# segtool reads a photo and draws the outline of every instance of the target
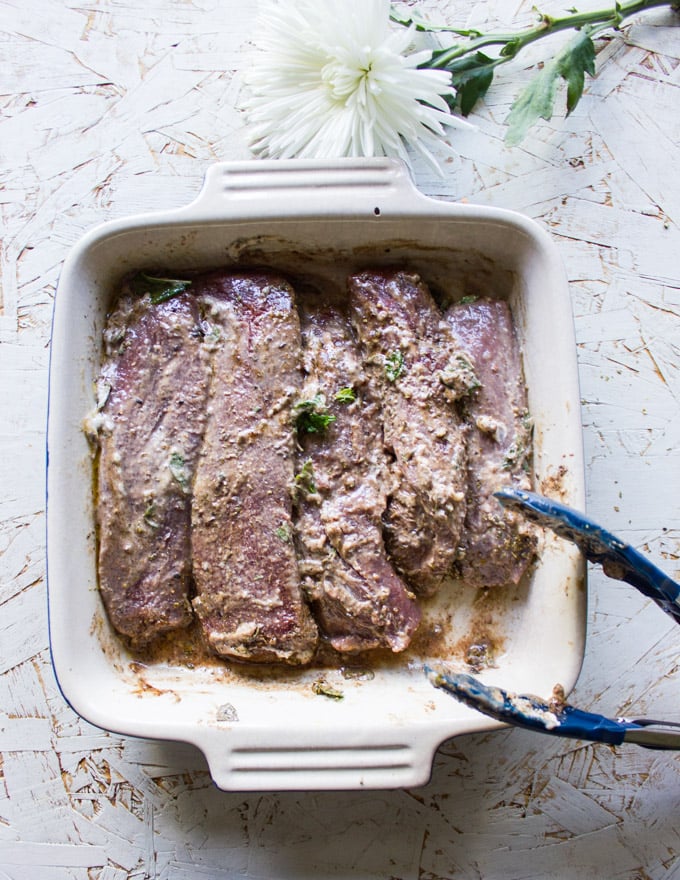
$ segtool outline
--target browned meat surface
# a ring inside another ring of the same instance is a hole
[[[535,535],[522,516],[508,510],[504,510],[493,496],[493,492],[505,487],[531,488],[528,471],[531,449],[531,430],[519,351],[509,307],[506,302],[481,299],[470,303],[455,304],[448,311],[446,317],[460,345],[473,363],[479,386],[466,401],[467,416],[471,429],[468,440],[469,482],[467,512],[457,567],[462,578],[476,586],[491,586],[518,582],[534,556],[536,545]]]
[[[194,465],[205,425],[205,406],[209,374],[205,349],[198,329],[199,317],[190,294],[184,293],[167,302],[152,304],[148,296],[123,296],[109,319],[105,333],[106,358],[100,382],[100,397],[106,398],[95,426],[99,452],[97,482],[98,560],[100,591],[112,625],[121,633],[141,644],[164,632],[187,625],[192,616],[188,598],[190,579],[190,489]]]
[[[469,366],[460,358],[451,331],[420,277],[403,271],[382,270],[360,273],[349,280],[351,318],[362,346],[372,395],[381,401],[385,445],[393,457],[392,487],[384,519],[386,547],[397,567],[415,591],[427,596],[435,592],[453,567],[465,514],[466,478],[466,430],[456,412],[455,400],[467,391],[471,378]]]
[[[298,397],[302,378],[299,324],[291,287],[282,280],[262,273],[208,275],[195,289],[204,310],[205,331],[213,343],[213,378],[204,443],[196,470],[192,522],[192,548],[197,596],[193,603],[209,645],[218,655],[259,662],[307,663],[313,656],[318,633],[302,595],[293,539],[291,488],[294,477],[294,404]]]
[[[297,537],[303,586],[311,600],[321,631],[336,650],[346,652],[385,647],[397,652],[406,648],[420,620],[420,610],[415,599],[389,563],[383,544],[381,518],[386,506],[388,463],[382,444],[379,407],[367,384],[346,314],[331,306],[302,309],[304,364],[307,375],[302,392],[302,401],[313,401],[312,408],[323,418],[318,426],[301,416],[299,433]]]

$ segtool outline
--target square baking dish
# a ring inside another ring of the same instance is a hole
[[[134,270],[182,272],[220,267],[261,265],[314,278],[319,285],[340,284],[354,268],[399,263],[417,271],[432,288],[451,296],[486,294],[509,299],[520,340],[534,428],[534,489],[577,508],[584,508],[584,473],[575,341],[568,285],[554,242],[536,223],[514,212],[430,199],[416,191],[404,166],[394,160],[360,160],[225,163],[210,167],[199,198],[185,208],[113,221],[91,231],[75,246],[65,262],[56,294],[51,353],[48,432],[47,517],[50,642],[55,672],[65,699],[87,721],[117,733],[192,743],[204,752],[217,787],[230,790],[401,788],[422,785],[429,779],[435,750],[447,738],[500,726],[430,686],[422,664],[446,661],[461,671],[472,649],[481,644],[491,661],[478,677],[505,688],[549,696],[556,682],[571,690],[583,660],[585,620],[585,572],[578,550],[554,536],[542,536],[539,561],[525,582],[515,589],[480,592],[453,582],[426,610],[427,637],[416,649],[360,667],[290,670],[268,673],[220,662],[181,664],[169,658],[147,662],[130,653],[109,627],[97,588],[92,455],[82,426],[94,406],[104,320],[123,277]],[[342,692],[342,700],[327,697],[330,690]]]

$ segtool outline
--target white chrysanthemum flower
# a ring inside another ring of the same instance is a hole
[[[444,96],[453,95],[448,72],[417,67],[431,58],[430,50],[409,52],[414,32],[401,26],[393,30],[389,21],[390,0],[267,0],[262,7],[255,55],[243,78],[249,92],[243,105],[251,131],[251,149],[259,156],[277,158],[330,158],[346,156],[396,156],[408,162],[407,144],[437,167],[431,148],[440,146],[447,126],[470,127],[465,121],[451,115]]]

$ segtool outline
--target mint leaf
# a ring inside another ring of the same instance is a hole
[[[581,97],[583,90],[585,73],[595,74],[595,50],[593,42],[588,32],[581,31],[539,72],[513,103],[508,119],[507,143],[514,146],[520,143],[526,135],[530,127],[541,118],[549,120],[552,115],[559,80],[564,79],[567,84],[567,114],[571,113]]]
[[[313,464],[311,459],[307,459],[304,463],[300,471],[294,476],[293,487],[293,495],[296,500],[301,491],[309,494],[317,494],[317,489],[313,469]]]
[[[397,379],[401,377],[405,369],[404,358],[402,353],[400,350],[396,350],[385,356],[385,372],[387,377],[390,382],[396,382]]]
[[[299,434],[324,433],[329,426],[336,421],[336,417],[328,412],[325,397],[321,394],[317,394],[314,398],[296,403],[294,408],[296,415],[296,429]]]
[[[172,476],[179,485],[184,494],[189,494],[191,488],[190,483],[190,475],[183,454],[176,452],[172,452],[169,459],[168,465]]]
[[[286,525],[282,524],[275,530],[275,534],[278,539],[285,543],[289,543],[291,539],[291,534]]]
[[[335,395],[335,400],[342,404],[349,404],[353,402],[358,398],[353,387],[348,386],[340,389]]]
[[[312,686],[312,690],[316,695],[320,695],[335,700],[340,700],[344,699],[344,693],[327,682],[322,679],[314,682]]]
[[[158,529],[160,524],[157,518],[157,509],[154,501],[152,498],[148,503],[143,515],[143,520],[151,529]]]
[[[134,293],[144,297],[148,292],[152,304],[156,305],[166,301],[181,293],[191,285],[191,280],[172,279],[150,276],[143,272],[139,272],[130,280],[130,285]]]

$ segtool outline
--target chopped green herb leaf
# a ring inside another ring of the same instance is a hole
[[[221,328],[217,325],[213,324],[214,325],[208,325],[209,327],[204,334],[204,339],[207,344],[214,347],[220,342],[222,334]]]
[[[330,424],[336,420],[336,417],[328,412],[325,397],[321,394],[317,394],[313,399],[298,402],[295,406],[296,415],[296,429],[299,434],[324,433]]]
[[[290,533],[288,529],[285,525],[281,525],[275,530],[275,534],[279,539],[285,543],[289,543],[291,538]]]
[[[170,455],[169,466],[172,476],[178,483],[183,493],[188,494],[190,490],[189,479],[189,475],[187,471],[184,457],[180,453],[174,452]]]
[[[387,377],[390,382],[394,382],[401,377],[405,369],[404,358],[402,353],[400,350],[396,350],[385,357],[385,372]]]
[[[463,354],[454,353],[449,360],[439,376],[440,380],[445,387],[452,390],[453,394],[448,396],[451,400],[462,398],[481,386],[471,363]]]
[[[156,277],[150,276],[143,272],[139,272],[132,279],[130,283],[133,292],[141,296],[149,294],[152,304],[156,305],[166,301],[176,296],[186,290],[193,283],[189,280],[173,279]]]
[[[529,464],[528,459],[529,449],[521,440],[516,439],[510,446],[504,456],[502,462],[502,470],[514,470],[519,467],[528,472]]]
[[[354,402],[357,398],[356,392],[353,387],[349,386],[341,389],[336,393],[335,398],[336,401],[343,404],[348,404]]]
[[[313,466],[311,459],[307,459],[298,473],[294,476],[294,485],[296,490],[303,490],[310,494],[315,494],[317,490],[314,477]]]
[[[160,525],[156,517],[157,513],[155,502],[151,500],[144,511],[143,518],[146,524],[153,529],[157,529]]]
[[[480,298],[476,295],[468,295],[461,298],[459,302],[461,304],[473,304]]]
[[[344,693],[328,684],[325,680],[318,680],[313,683],[312,689],[315,694],[327,697],[331,699],[338,700],[344,699]]]
[[[481,383],[476,374],[473,366],[469,359],[462,354],[458,354],[455,359],[457,364],[466,393],[470,392],[481,387]]]

